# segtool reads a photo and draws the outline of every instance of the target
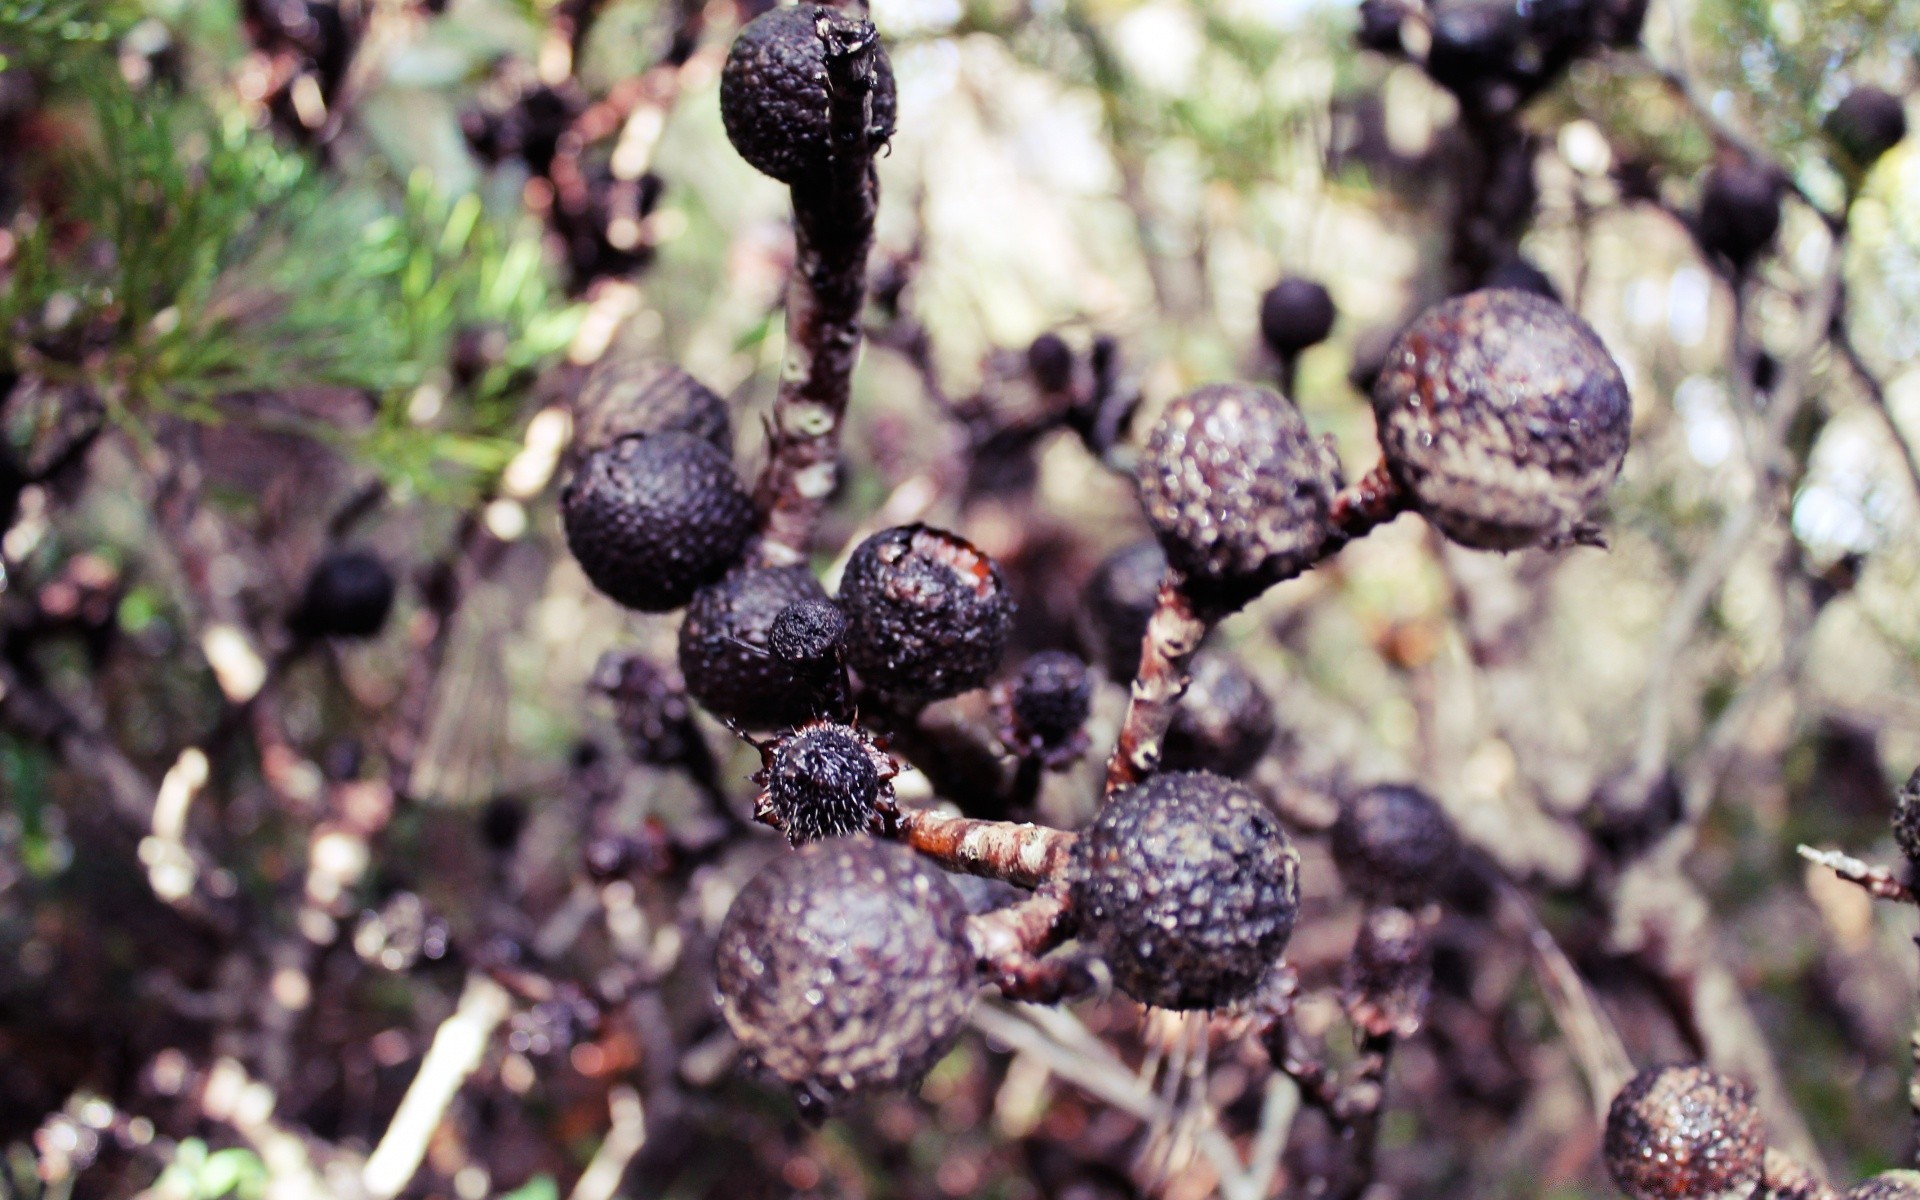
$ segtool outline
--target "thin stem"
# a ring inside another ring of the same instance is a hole
[[[1094,979],[1081,958],[1049,958],[1045,956],[1074,934],[1077,924],[1066,888],[1058,883],[1047,885],[1020,903],[968,918],[965,929],[983,975],[1008,998],[1041,1003],[1056,1003],[1089,989]]]
[[[1155,610],[1150,618],[1125,718],[1107,767],[1105,790],[1108,795],[1137,783],[1153,773],[1159,764],[1163,739],[1189,683],[1188,665],[1212,623],[1200,614],[1179,573],[1170,569],[1161,585]]]
[[[950,870],[1003,881],[1023,888],[1035,888],[1061,877],[1076,835],[1044,826],[967,818],[930,810],[903,812],[897,825],[899,837],[906,845]]]

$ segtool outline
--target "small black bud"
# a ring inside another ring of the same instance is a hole
[[[1744,270],[1772,244],[1781,222],[1781,202],[1785,183],[1772,168],[1742,160],[1728,160],[1710,169],[1704,183],[1694,231],[1704,249],[1723,258],[1736,269]]]
[[[1262,296],[1259,312],[1259,327],[1264,342],[1279,358],[1289,358],[1325,340],[1333,328],[1337,311],[1326,288],[1316,281],[1297,276],[1284,277]]]
[[[1825,121],[1825,130],[1853,165],[1863,169],[1872,165],[1906,137],[1907,122],[1903,100],[1877,87],[1863,86],[1856,88],[1840,101]]]
[[[1009,690],[1012,725],[1016,740],[1040,752],[1065,745],[1081,728],[1091,711],[1092,681],[1085,663],[1076,656],[1056,650],[1035,654],[1025,662]]]
[[[356,550],[330,552],[314,567],[300,602],[288,622],[294,633],[309,637],[369,638],[379,633],[390,613],[396,594],[396,581],[384,562],[369,552]]]
[[[1064,393],[1072,387],[1074,368],[1074,354],[1066,342],[1056,333],[1048,332],[1037,336],[1029,346],[1026,357],[1028,370],[1037,387],[1048,393]]]
[[[809,599],[794,602],[781,610],[769,629],[768,646],[774,657],[800,671],[809,671],[838,664],[847,627],[846,618],[838,606],[829,600]]]
[[[816,703],[813,689],[787,664],[774,657],[768,644],[773,623],[789,605],[802,601],[826,601],[826,594],[812,574],[802,566],[763,568],[750,566],[737,569],[721,580],[698,591],[689,605],[679,633],[678,662],[690,694],[713,715],[757,730],[796,725],[813,716]]]
[[[767,764],[755,778],[764,786],[763,805],[770,817],[794,845],[867,831],[884,798],[891,802],[890,762],[884,774],[879,760],[883,757],[870,740],[854,727],[817,721],[783,735],[767,751]]]

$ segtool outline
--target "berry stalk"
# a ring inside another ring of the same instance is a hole
[[[762,537],[758,553],[762,564],[778,566],[805,562],[814,531],[837,479],[838,442],[861,338],[860,318],[878,194],[871,138],[878,38],[871,24],[830,11],[817,18],[815,29],[825,51],[832,156],[826,171],[791,184],[797,254],[786,300],[787,350],[780,390],[773,411],[769,458],[756,485]]]
[[[964,927],[983,976],[1008,998],[1037,1003],[1056,1003],[1087,988],[1092,982],[1083,962],[1075,958],[1051,959],[1042,957],[1074,934],[1077,924],[1066,887],[1049,884],[1017,904],[968,918]]]
[[[1037,888],[1061,877],[1077,835],[1044,826],[967,818],[925,809],[902,814],[898,824],[899,837],[906,845],[948,869],[987,878],[997,879],[1024,888]]]
[[[1164,738],[1189,681],[1188,664],[1210,627],[1210,621],[1201,615],[1179,572],[1170,570],[1164,580],[1141,647],[1141,656],[1120,734],[1108,763],[1105,790],[1108,795],[1143,780],[1158,767]]]

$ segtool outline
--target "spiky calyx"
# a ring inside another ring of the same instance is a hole
[[[367,638],[377,635],[387,620],[396,596],[396,582],[392,572],[379,557],[363,549],[329,552],[312,569],[301,598],[289,620],[289,627],[298,635],[310,637]]]
[[[1242,383],[1204,386],[1173,401],[1152,431],[1135,472],[1145,512],[1172,565],[1184,573],[1190,594],[1208,606],[1229,611],[1240,607],[1273,583],[1296,575],[1316,561],[1331,531],[1329,511],[1340,484],[1338,464],[1329,448],[1312,436],[1296,408],[1275,393]]]
[[[961,1031],[974,996],[975,962],[963,930],[966,906],[946,877],[908,850],[866,838],[833,838],[777,858],[742,889],[721,925],[716,946],[716,977],[722,1015],[745,1049],[810,1107],[821,1108],[856,1092],[911,1084],[940,1058]]]
[[[1081,638],[1088,652],[1118,681],[1131,679],[1140,661],[1142,644],[1168,564],[1166,555],[1157,540],[1147,539],[1127,545],[1106,558],[1096,569],[1088,584],[1081,604],[1080,623]]]
[[[784,609],[798,601],[826,601],[825,591],[806,568],[798,566],[768,568],[745,566],[695,593],[679,632],[678,661],[690,694],[713,715],[753,729],[771,729],[798,724],[813,716],[814,690],[768,650],[771,627]]]
[[[1073,845],[1067,874],[1074,908],[1084,936],[1108,963],[1118,988],[1144,1003],[1176,1010],[1221,1007],[1249,994],[1281,956],[1293,930],[1299,904],[1299,860],[1289,838],[1261,801],[1243,785],[1206,773],[1163,774],[1111,795],[1095,821]]]
[[[726,455],[732,452],[732,429],[727,402],[675,364],[614,349],[601,358],[589,372],[571,406],[574,452],[585,456],[628,435],[679,432],[707,441]]]
[[[1429,308],[1399,335],[1372,390],[1373,402],[1387,467],[1417,509],[1449,538],[1468,547],[1503,550],[1581,537],[1587,513],[1607,492],[1625,458],[1631,425],[1630,397],[1618,366],[1590,327],[1564,307],[1535,295],[1502,288],[1469,293]]]
[[[728,457],[709,442],[684,432],[625,437],[590,455],[561,495],[562,517],[569,548],[592,583],[616,602],[641,612],[665,612],[684,606],[699,588],[718,579],[739,560],[753,530],[754,508]]]
[[[850,557],[837,598],[848,619],[847,658],[865,684],[895,697],[929,701],[952,696],[983,684],[999,666],[1011,631],[1014,603],[998,565],[982,551],[952,533],[917,524],[882,531],[866,539]]]
[[[1433,899],[1458,861],[1459,839],[1452,822],[1438,803],[1422,790],[1408,785],[1386,784],[1370,788],[1344,801],[1331,833],[1332,852],[1344,880],[1353,890],[1377,902],[1413,906]]]
[[[1171,722],[1162,747],[1161,768],[1171,770],[1208,770],[1230,777],[1243,777],[1259,763],[1272,743],[1277,728],[1271,699],[1252,675],[1228,654],[1201,650],[1192,663],[1189,685]]]
[[[817,720],[789,731],[763,747],[764,767],[754,777],[763,789],[755,807],[761,819],[783,831],[794,845],[871,830],[882,812],[893,812],[892,779],[898,767],[872,737],[856,727]]]
[[[1298,276],[1286,276],[1262,295],[1259,311],[1259,327],[1263,341],[1277,355],[1283,358],[1291,357],[1325,340],[1332,331],[1336,315],[1334,303],[1326,288],[1316,281]]]
[[[1669,1066],[1643,1070],[1621,1090],[1611,1105],[1604,1136],[1604,1158],[1615,1183],[1634,1200],[1682,1200],[1686,1198],[1744,1197],[1762,1177],[1765,1149],[1765,1129],[1751,1087],[1697,1066]]]
[[[721,75],[720,102],[724,128],[736,151],[757,170],[787,184],[803,183],[825,173],[835,153],[830,117],[832,98],[828,83],[828,40],[865,27],[864,36],[871,37],[871,27],[837,10],[815,3],[769,10],[746,25],[735,40]],[[896,100],[894,77],[884,49],[874,46],[867,142],[876,149],[889,139],[894,127]]]

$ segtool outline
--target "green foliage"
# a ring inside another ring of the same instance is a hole
[[[254,1151],[242,1148],[230,1148],[210,1152],[206,1144],[198,1139],[187,1139],[178,1145],[173,1160],[155,1183],[149,1194],[174,1200],[218,1200],[230,1196],[243,1200],[255,1200],[264,1195],[268,1178],[265,1165]]]
[[[58,76],[92,59],[93,54],[116,39],[137,15],[130,5],[104,0],[0,0],[0,70],[21,68]]]

